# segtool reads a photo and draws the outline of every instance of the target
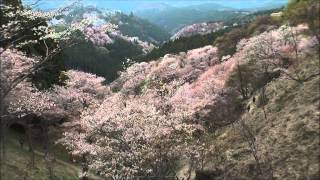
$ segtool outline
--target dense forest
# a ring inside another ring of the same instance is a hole
[[[1,0],[0,6],[0,180],[75,179],[89,180],[102,179],[120,180],[129,179],[183,180],[246,179],[251,180],[296,179],[319,179],[320,121],[320,58],[320,2],[316,0],[290,0],[285,7],[243,15],[242,11],[222,6],[216,7],[213,12],[226,19],[224,28],[209,34],[184,37],[172,41],[164,30],[132,14],[127,15],[90,6],[86,7],[78,1],[68,1],[63,6],[43,11],[36,8],[45,0],[37,0],[27,5],[19,0]],[[196,6],[199,11],[204,8],[200,15],[209,11],[212,7],[207,5]],[[189,19],[180,15],[177,22]],[[240,12],[242,16],[232,16]]]

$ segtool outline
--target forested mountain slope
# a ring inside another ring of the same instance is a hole
[[[139,37],[140,40],[146,41],[152,43],[159,44],[169,39],[170,35],[164,30],[156,25],[153,24],[132,14],[128,15],[120,12],[101,9],[96,7],[88,6],[83,6],[79,5],[72,8],[72,11],[65,15],[59,17],[60,21],[62,19],[68,23],[70,23],[73,21],[80,21],[88,16],[95,24],[102,24],[108,22],[113,24],[118,25],[118,30],[124,35],[131,37]]]
[[[138,56],[141,56],[151,50],[155,46],[152,44],[159,44],[166,40],[170,37],[168,33],[155,25],[152,24],[147,21],[132,15],[128,15],[118,12],[105,11],[91,6],[75,6],[67,13],[58,17],[58,19],[56,26],[61,29],[68,25],[76,22],[80,22],[86,19],[90,20],[93,25],[89,30],[83,33],[91,33],[91,37],[94,41],[94,43],[88,43],[85,39],[84,35],[78,35],[78,41],[76,45],[71,48],[64,50],[61,54],[61,59],[64,59],[63,63],[66,69],[76,69],[91,73],[93,73],[106,78],[106,82],[110,82],[118,77],[118,72],[128,65],[128,61]],[[113,39],[114,43],[109,44],[105,44],[104,33],[108,34],[110,32],[103,32],[98,28],[108,22],[117,26],[118,33],[109,34]]]
[[[132,37],[139,37],[139,39],[158,45],[170,39],[170,34],[166,31],[158,26],[151,23],[146,20],[142,19],[137,16],[133,14],[128,15],[121,13],[118,12],[106,18],[107,20],[108,21],[119,26],[119,30],[125,35]]]

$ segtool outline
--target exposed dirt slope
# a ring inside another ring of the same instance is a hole
[[[320,92],[320,76],[317,75],[302,83],[291,80],[283,76],[268,83],[265,87],[265,95],[267,102],[264,108],[261,104],[262,90],[253,95],[248,102],[247,111],[242,115],[241,120],[229,126],[219,130],[210,140],[214,146],[211,157],[203,171],[197,175],[197,179],[270,179],[271,176],[276,179],[320,179],[319,168],[320,146],[319,142]],[[318,54],[312,55],[304,58],[302,63],[297,67],[300,77],[307,77],[313,74],[319,73],[319,59]],[[256,150],[256,154],[259,164],[258,166],[249,144],[250,142]],[[247,140],[246,136],[250,138],[250,132],[256,139]],[[259,173],[259,165],[262,172]]]

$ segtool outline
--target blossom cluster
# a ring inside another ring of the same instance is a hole
[[[7,110],[11,113],[18,113],[24,115],[31,113],[42,113],[54,109],[55,105],[51,98],[51,95],[47,92],[41,92],[32,86],[31,82],[24,81],[21,83],[11,91],[8,97],[6,97],[4,103],[8,108]],[[35,64],[39,62],[37,57],[29,57],[24,53],[18,50],[14,49],[4,49],[0,48],[0,56],[1,62],[0,71],[1,85],[0,90],[4,92],[9,89],[12,88],[12,84],[23,75],[30,73],[30,71]]]
[[[83,108],[87,107],[98,102],[100,98],[101,100],[107,92],[107,88],[101,84],[106,80],[101,77],[83,72],[70,70],[66,72],[68,79],[65,86],[54,86],[52,90],[40,91],[32,85],[32,83],[26,80],[23,81],[10,91],[9,95],[5,100],[8,107],[8,111],[11,113],[21,113],[25,114],[32,113],[40,114],[46,112],[63,112],[69,115],[79,115]],[[1,70],[0,68],[1,76],[1,91],[5,91],[11,87],[19,78],[32,72],[32,68],[39,62],[39,57],[29,57],[24,53],[15,49],[6,49],[0,48]]]
[[[101,103],[104,97],[108,92],[107,88],[102,84],[105,79],[101,77],[83,72],[70,70],[64,73],[68,76],[68,80],[66,81],[64,86],[55,85],[52,89],[39,91],[38,89],[32,86],[31,82],[24,81],[17,86],[10,94],[8,98],[9,102],[8,109],[10,113],[18,113],[24,115],[31,113],[36,114],[40,116],[46,113],[54,113],[62,115],[67,117],[71,122],[72,120],[74,124],[78,123],[74,120],[79,119],[81,112],[88,108],[95,106],[100,103]]]
[[[305,38],[302,34],[308,27],[305,25],[300,25],[296,27],[292,27],[284,25],[279,28],[269,31],[264,32],[259,35],[253,37],[248,39],[242,39],[237,46],[237,51],[242,52],[239,58],[245,61],[263,61],[270,64],[276,65],[280,65],[284,62],[280,61],[285,57],[291,57],[295,55],[295,50],[297,54],[298,53],[302,52],[313,46],[317,43],[315,39],[311,37]]]
[[[95,26],[87,27],[84,31],[84,35],[85,33],[86,38],[94,44],[98,46],[102,46],[113,43],[113,41],[109,36],[107,33],[110,32],[116,28],[117,27],[111,24],[108,23],[100,26]]]
[[[70,70],[64,73],[68,78],[64,86],[54,86],[52,90],[50,91],[53,96],[53,99],[59,109],[70,117],[79,118],[82,111],[89,107],[94,106],[100,103],[108,92],[107,87],[103,85],[105,79],[92,74],[74,70]]]
[[[14,91],[13,90],[8,98],[10,99],[8,109],[9,112],[12,113],[20,114],[20,116],[22,116],[27,115],[31,113],[36,114],[40,116],[45,113],[54,112],[58,112],[56,108],[56,102],[53,101],[52,95],[51,93],[46,91],[44,92],[40,91],[32,86],[30,82],[23,82],[16,87]]]
[[[31,58],[26,56],[26,54],[16,49],[8,49],[4,50],[3,48],[0,48],[1,68],[1,79],[9,85],[15,79],[22,74],[25,73],[38,62],[37,58]]]

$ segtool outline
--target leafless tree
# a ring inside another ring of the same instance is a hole
[[[269,154],[266,155],[266,157],[262,157],[259,155],[258,146],[257,141],[256,143],[256,138],[251,128],[245,123],[243,119],[239,121],[241,135],[243,136],[245,140],[248,144],[252,155],[253,155],[258,173],[257,178],[262,179],[273,179],[273,175],[272,160]]]

